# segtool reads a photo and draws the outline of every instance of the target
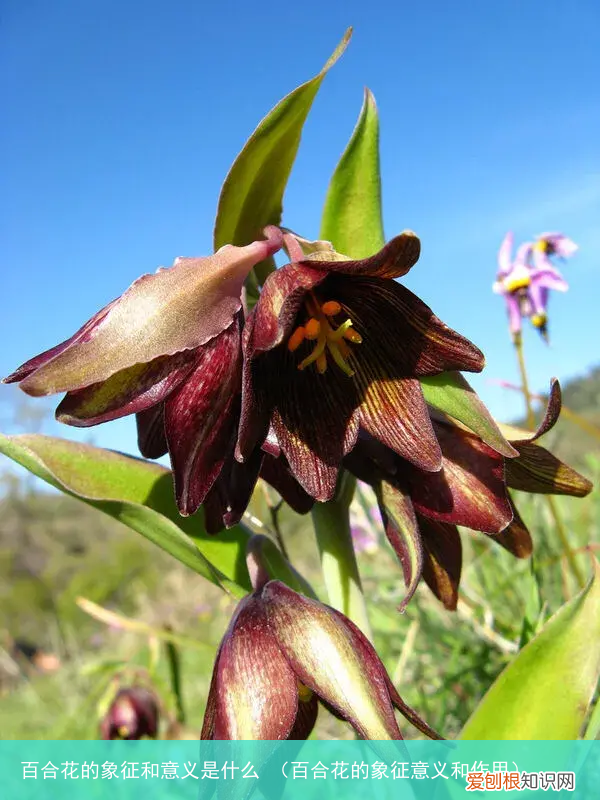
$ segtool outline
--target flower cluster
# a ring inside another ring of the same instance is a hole
[[[70,338],[22,365],[4,380],[35,396],[66,392],[55,413],[60,421],[83,428],[135,413],[141,454],[151,459],[170,454],[177,506],[183,516],[203,507],[207,531],[216,532],[240,521],[259,477],[271,484],[296,511],[306,513],[314,503],[334,499],[343,468],[374,487],[388,538],[402,565],[406,586],[405,607],[422,578],[449,610],[456,608],[461,567],[460,525],[485,533],[519,558],[531,554],[531,538],[507,490],[585,495],[591,485],[536,442],[556,422],[560,408],[560,389],[554,382],[546,415],[536,434],[507,429],[507,438],[495,447],[426,403],[420,380],[452,371],[482,371],[485,358],[476,346],[441,321],[426,304],[396,280],[407,274],[420,257],[418,236],[406,230],[371,257],[356,260],[335,252],[328,242],[308,242],[285,230],[269,225],[261,239],[241,247],[228,245],[206,258],[178,258],[172,267],[138,279],[127,291],[96,314]],[[423,732],[436,736],[400,698],[370,643],[348,618],[274,580],[254,581],[254,592],[240,603],[217,655],[203,733],[204,738],[304,738],[313,730],[319,704],[351,723],[360,737],[400,739],[394,706]],[[557,278],[548,256],[567,250],[565,240],[547,235],[519,261],[526,274],[519,286],[512,264],[502,279],[507,301],[517,302],[519,321],[524,301],[536,304]],[[156,715],[148,699],[130,691],[117,697],[102,727],[105,738],[154,736]],[[255,266],[284,248],[290,263],[268,275],[252,310],[245,303],[244,282]]]
[[[504,296],[509,320],[509,328],[515,342],[520,337],[522,319],[527,318],[547,342],[548,303],[550,290],[566,292],[568,285],[551,260],[554,256],[564,260],[574,255],[579,247],[571,240],[560,233],[544,233],[531,242],[525,242],[518,247],[513,261],[512,255],[514,240],[513,233],[509,232],[505,236],[498,253],[498,261],[499,269],[493,291]]]

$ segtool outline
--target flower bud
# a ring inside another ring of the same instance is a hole
[[[150,690],[137,686],[132,686],[119,691],[101,723],[101,739],[114,739],[133,740],[145,737],[154,739],[157,735],[158,729],[159,712],[156,697]]]

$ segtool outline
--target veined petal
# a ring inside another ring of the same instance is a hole
[[[273,487],[281,496],[284,501],[298,514],[307,514],[314,505],[314,500],[302,487],[295,478],[290,469],[288,464],[283,456],[275,457],[265,454],[260,471],[260,477]]]
[[[330,252],[322,249],[309,255],[301,264],[315,267],[326,272],[333,272],[356,276],[360,275],[390,279],[397,278],[407,274],[417,261],[420,255],[420,240],[412,231],[407,230],[392,239],[377,253],[367,258],[359,260],[351,260],[344,256],[332,258]]]
[[[260,387],[260,403],[272,410],[271,421],[277,440],[293,474],[305,491],[316,500],[325,501],[333,497],[342,460],[355,444],[358,432],[356,388],[351,380],[341,381],[332,369],[321,375],[312,370],[298,371],[295,356],[284,346],[256,358],[252,366],[254,386]],[[243,404],[240,426],[240,439],[249,424],[244,416],[245,408]]]
[[[443,604],[445,608],[452,611],[456,609],[458,600],[458,593],[462,564],[462,547],[459,534],[455,526],[428,519],[421,515],[416,515],[421,531],[424,552],[423,573],[424,580],[435,595]]]
[[[447,370],[481,371],[484,365],[484,357],[480,350],[468,340],[447,326],[433,314],[432,310],[415,295],[399,283],[375,277],[348,277],[333,274],[322,291],[340,302],[346,314],[353,322],[353,327],[362,337],[362,344],[352,351],[351,365],[366,348],[378,353],[381,362],[386,364],[389,377],[415,377],[437,374]]]
[[[170,356],[164,356],[146,364],[139,364],[119,372],[104,381],[67,394],[56,409],[56,417],[58,421],[78,427],[88,427],[143,411],[162,402],[186,377],[194,366],[194,352],[185,352]]]
[[[246,510],[256,484],[264,455],[258,448],[246,462],[240,463],[235,460],[233,452],[234,443],[233,437],[227,449],[227,457],[218,477],[205,497],[203,505],[206,531],[210,534],[216,534],[224,528],[230,528],[238,523]]]
[[[499,533],[490,535],[490,538],[518,558],[527,558],[533,553],[533,543],[530,534],[517,509],[512,500],[513,520],[504,530]]]
[[[165,428],[175,481],[176,499],[181,514],[187,515],[195,512],[200,505],[219,474],[226,459],[238,414],[241,371],[241,354],[239,322],[237,318],[230,327],[198,351],[195,367],[184,382],[165,401]]]
[[[444,738],[433,729],[410,707],[404,702],[390,679],[384,666],[368,640],[356,625],[349,619],[344,616],[338,611],[334,610],[335,615],[345,623],[353,638],[355,649],[367,660],[372,659],[374,655],[380,665],[381,669],[385,674],[387,687],[393,704],[411,724],[428,737],[435,740],[441,740]]]
[[[360,416],[360,423],[366,431],[396,453],[424,471],[438,471],[442,464],[442,454],[434,432],[420,385],[417,379],[400,379],[390,380],[386,378],[383,365],[367,355],[356,371],[355,380],[361,393]]]
[[[138,443],[138,447],[142,456],[151,459],[156,459],[161,457],[168,452],[168,447],[164,425],[164,403],[160,403],[136,415],[136,419]]]
[[[171,268],[159,269],[155,274],[142,276],[119,298],[88,323],[75,336],[69,345],[28,375],[21,383],[22,390],[35,396],[71,391],[106,380],[116,373],[141,363],[148,363],[160,357],[198,348],[219,334],[230,325],[241,306],[241,290],[245,279],[251,268],[269,254],[272,249],[267,241],[259,241],[245,247],[225,246],[212,256],[205,258],[178,258]]]
[[[519,457],[506,461],[506,478],[507,484],[510,488],[532,493],[567,495],[578,497],[583,497],[590,493],[593,487],[592,483],[574,469],[564,463],[540,445],[524,442],[514,442],[520,453]]]
[[[512,518],[512,513],[504,479],[504,459],[478,438],[455,426],[434,421],[434,431],[443,453],[443,467],[439,473],[425,473],[405,464],[404,475],[408,483],[415,510],[428,518],[490,533],[500,532],[509,524]]]
[[[278,581],[271,581],[261,590],[269,626],[298,679],[331,706],[344,718],[348,720],[362,737],[368,739],[401,739],[386,683],[386,674],[372,647],[368,657],[356,651],[353,637],[344,620],[328,607],[298,594]]]
[[[231,739],[270,740],[287,739],[296,721],[298,705],[297,681],[270,628],[260,599],[253,595],[241,601],[222,643],[221,648],[215,667],[215,698],[213,736],[215,740]]]
[[[398,611],[403,611],[414,594],[421,579],[423,568],[423,546],[420,532],[410,496],[406,491],[402,491],[399,486],[393,486],[386,481],[381,481],[378,491],[378,499],[387,537],[399,560],[402,567],[405,585],[407,590]]]
[[[88,341],[93,334],[96,327],[101,324],[104,319],[112,308],[118,301],[118,299],[113,301],[99,311],[89,320],[71,337],[59,344],[49,349],[29,360],[22,365],[14,372],[6,378],[2,379],[2,383],[11,383],[20,382],[69,348],[75,343]]]

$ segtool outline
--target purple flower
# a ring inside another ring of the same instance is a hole
[[[526,242],[520,245],[513,262],[512,253],[514,238],[511,231],[505,236],[498,253],[498,269],[497,280],[493,286],[493,291],[504,296],[509,320],[509,328],[514,340],[520,338],[522,318],[528,318],[547,341],[548,300],[550,290],[565,292],[569,287],[563,277],[550,260],[551,255],[557,255],[563,258],[569,257],[576,252],[577,246],[573,241],[558,233],[549,233],[539,236],[535,242]]]

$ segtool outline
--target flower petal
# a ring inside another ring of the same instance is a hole
[[[491,535],[490,538],[518,558],[527,558],[533,553],[533,543],[530,534],[515,505],[511,502],[513,513],[513,520],[504,530],[499,533]]]
[[[383,664],[375,652],[375,657],[379,661],[381,668],[386,674],[386,681],[388,690],[393,704],[403,715],[406,719],[420,731],[430,738],[436,740],[441,740],[444,738],[433,729],[411,708],[403,701],[388,675]],[[334,610],[335,615],[343,621],[350,632],[353,638],[355,648],[366,660],[372,658],[373,648],[369,641],[355,624],[349,619],[345,617],[338,611]]]
[[[593,484],[583,476],[560,460],[540,445],[524,442],[514,442],[521,455],[517,458],[506,461],[506,477],[507,485],[511,488],[531,493],[566,495],[581,497],[588,495],[593,488]]]
[[[139,364],[119,372],[104,381],[67,394],[56,409],[56,417],[58,421],[78,427],[87,427],[120,418],[129,414],[142,412],[163,401],[186,377],[194,367],[194,353],[185,352],[172,356],[164,356],[146,364]]]
[[[263,240],[244,247],[225,246],[212,256],[205,258],[178,258],[171,268],[158,270],[155,274],[142,276],[117,300],[106,308],[103,318],[90,320],[91,327],[82,335],[76,335],[71,344],[26,377],[20,386],[23,390],[35,396],[75,390],[106,380],[116,373],[140,363],[148,363],[160,357],[198,348],[212,339],[229,326],[241,306],[241,288],[250,269],[270,253],[269,243]]]
[[[447,326],[433,314],[432,310],[415,295],[399,283],[375,277],[351,277],[336,275],[330,277],[322,291],[342,304],[344,310],[353,322],[353,327],[361,335],[363,343],[351,351],[357,359],[366,348],[373,352],[378,352],[381,362],[387,365],[389,377],[415,377],[437,374],[447,370],[482,371],[484,364],[484,357],[480,350],[468,340]]]
[[[392,239],[377,253],[367,258],[359,260],[351,260],[343,256],[338,259],[332,259],[331,254],[325,250],[320,250],[311,254],[301,264],[315,267],[326,272],[334,272],[356,276],[360,275],[391,279],[400,277],[408,273],[417,261],[420,255],[420,240],[412,231],[407,230]]]
[[[355,409],[358,404],[354,382],[345,377],[342,382],[332,369],[321,375],[312,369],[298,370],[295,355],[289,352],[285,346],[280,347],[255,359],[252,365],[252,384],[257,389],[253,407],[272,409],[271,422],[278,442],[289,464],[292,473],[306,492],[318,501],[330,500],[334,496],[341,460],[354,446],[358,433],[358,421]],[[244,448],[252,440],[253,432],[249,426],[258,424],[252,416],[252,409],[242,403],[239,441],[244,437]],[[268,429],[268,416],[260,434],[265,436]]]
[[[417,515],[418,522],[421,532],[424,551],[423,576],[425,581],[434,594],[443,604],[445,608],[452,611],[456,609],[458,600],[458,593],[462,564],[462,547],[459,534],[455,526],[428,519],[421,515]]]
[[[293,727],[287,739],[294,740],[307,740],[315,726],[318,715],[319,704],[316,696],[313,692],[309,700],[299,698],[297,714]]]
[[[414,594],[421,579],[423,568],[423,548],[420,531],[409,494],[396,485],[392,485],[386,481],[382,481],[378,490],[380,508],[385,528],[386,535],[399,560],[403,570],[404,580],[407,591],[399,607],[399,611],[403,611]]]
[[[297,680],[268,625],[262,602],[253,594],[241,601],[226,633],[214,669],[214,708],[213,739],[218,740],[229,739],[280,740],[288,738],[296,720],[298,704]]]
[[[227,449],[228,454],[220,473],[205,498],[203,504],[205,519],[205,527],[208,534],[216,534],[224,528],[230,528],[238,523],[246,510],[256,484],[264,455],[258,447],[254,454],[242,465],[233,458],[233,439]]]
[[[261,590],[269,626],[298,679],[348,720],[362,737],[368,739],[401,739],[386,684],[386,672],[371,646],[368,653],[358,653],[354,646],[354,638],[344,619],[327,606],[298,594],[278,581],[271,581]]]
[[[366,431],[396,453],[421,469],[427,471],[438,471],[442,464],[442,454],[434,432],[419,382],[415,379],[405,379],[387,380],[380,370],[378,375],[376,371],[379,366],[374,359],[362,363],[360,369],[356,370],[355,380],[361,393],[360,416],[360,423]]]
[[[505,236],[500,246],[497,257],[499,269],[498,276],[499,279],[510,273],[512,266],[512,253],[514,242],[514,235],[512,231],[509,231]]]
[[[298,514],[307,514],[314,505],[314,499],[302,487],[295,478],[290,469],[288,464],[283,456],[275,457],[265,453],[260,472],[260,477],[273,487],[287,504]]]
[[[156,459],[161,457],[168,452],[168,447],[164,425],[164,403],[161,403],[135,415],[136,417],[138,443],[138,447],[143,457],[151,459]]]
[[[437,473],[425,473],[405,464],[404,474],[408,483],[415,510],[428,518],[490,533],[500,532],[509,524],[513,517],[504,477],[504,458],[476,437],[452,425],[434,421],[434,430],[441,447],[443,456],[443,469]]]
[[[225,461],[238,414],[241,371],[241,355],[239,321],[237,318],[230,327],[198,351],[194,368],[185,381],[165,401],[165,427],[175,482],[176,499],[181,514],[187,515],[195,512],[200,505],[219,474]]]
[[[29,360],[22,365],[14,372],[6,378],[2,379],[2,383],[11,383],[20,382],[56,357],[61,354],[75,343],[88,341],[92,335],[96,327],[98,327],[118,300],[117,298],[100,310],[89,320],[72,336],[66,340]]]

